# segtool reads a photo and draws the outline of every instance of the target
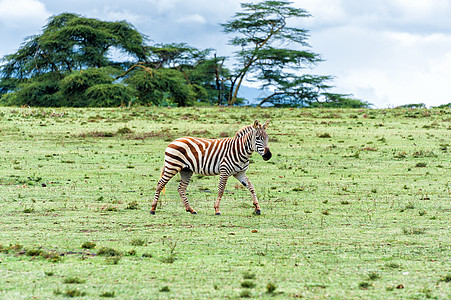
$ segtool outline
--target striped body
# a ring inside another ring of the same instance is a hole
[[[216,214],[219,214],[219,202],[222,196],[228,177],[233,175],[245,186],[250,190],[256,208],[256,212],[260,213],[260,208],[255,194],[255,190],[247,178],[245,172],[249,165],[249,159],[254,151],[258,151],[263,157],[266,160],[270,158],[271,154],[267,146],[268,137],[265,131],[267,124],[261,125],[256,121],[254,125],[246,126],[236,133],[235,137],[231,138],[217,139],[209,139],[190,137],[185,137],[177,139],[167,146],[165,153],[165,158],[162,176],[157,184],[157,188],[152,206],[151,213],[155,212],[156,207],[160,192],[171,178],[180,172],[181,176],[181,181],[178,190],[187,211],[195,213],[189,204],[186,195],[186,189],[193,173],[205,175],[220,175],[220,181],[218,191],[218,198],[215,206]]]
[[[231,167],[230,172],[239,172],[247,169],[249,162],[249,158],[253,151],[248,147],[246,150],[242,142],[243,137],[239,139],[234,138],[220,139],[205,139],[201,138],[185,137],[176,140],[169,145],[165,152],[165,166],[169,168],[175,168],[180,167],[183,169],[187,168],[198,174],[207,175],[220,175],[220,166]]]

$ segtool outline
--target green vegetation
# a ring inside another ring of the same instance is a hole
[[[229,22],[222,24],[224,32],[233,35],[228,42],[239,49],[235,52],[237,63],[230,78],[230,92],[228,104],[233,105],[237,99],[238,91],[245,78],[252,74],[261,83],[262,87],[275,87],[271,93],[260,101],[259,105],[268,102],[276,105],[305,106],[312,102],[317,101],[321,94],[330,87],[325,83],[331,80],[330,76],[298,75],[305,72],[305,69],[312,66],[321,61],[320,56],[308,50],[308,30],[288,26],[293,23],[310,16],[308,12],[302,9],[292,7],[288,1],[263,1],[259,3],[241,3],[242,11],[236,14]]]
[[[320,56],[310,51],[307,30],[288,26],[300,19],[311,16],[304,10],[292,7],[290,2],[266,0],[256,4],[242,3],[242,12],[236,13],[231,21],[221,24],[225,33],[232,34],[230,44],[236,47],[234,58],[216,55],[222,50],[206,49],[200,50],[183,43],[156,44],[150,45],[147,37],[126,21],[110,22],[85,17],[72,13],[64,13],[50,17],[41,34],[27,37],[16,53],[4,56],[0,61],[0,104],[13,106],[66,107],[128,107],[134,105],[149,106],[185,106],[221,104],[233,105],[242,103],[244,99],[238,97],[238,92],[244,80],[257,81],[262,88],[272,89],[274,93],[260,100],[260,105],[266,102],[279,106],[308,106],[312,104],[345,107],[366,107],[370,104],[342,95],[329,93],[331,76],[306,75],[306,70],[320,62]]]
[[[448,108],[436,109],[276,109],[222,107],[100,109],[34,108],[2,107],[0,111],[0,274],[0,299],[83,297],[87,298],[114,297],[118,299],[209,299],[247,297],[285,299],[289,298],[386,299],[448,298],[451,293],[449,225],[450,221],[450,146],[451,112]],[[268,131],[273,158],[266,162],[254,153],[247,175],[256,188],[262,210],[262,216],[253,215],[252,201],[248,191],[230,177],[222,203],[222,216],[215,216],[213,208],[219,177],[193,176],[188,196],[198,215],[185,213],[177,191],[178,179],[169,182],[156,216],[149,215],[150,204],[163,162],[164,148],[174,138],[189,135],[207,137],[231,136],[244,125],[250,124],[255,120],[272,119]]]

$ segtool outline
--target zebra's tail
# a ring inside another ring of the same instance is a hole
[[[162,178],[164,173],[165,168],[164,165],[161,169],[161,171],[160,180]],[[165,193],[165,185],[161,191],[164,195]]]

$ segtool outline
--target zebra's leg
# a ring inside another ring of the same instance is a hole
[[[186,211],[191,213],[193,214],[197,214],[194,210],[189,204],[188,200],[186,196],[186,190],[191,178],[193,171],[192,171],[188,169],[184,169],[180,171],[181,179],[180,183],[178,187],[178,191],[181,198],[185,207]]]
[[[214,206],[215,210],[215,215],[221,215],[219,208],[220,202],[224,192],[225,188],[229,175],[225,173],[220,173],[220,177],[218,189],[218,196],[216,202]]]
[[[242,183],[243,186],[247,187],[252,196],[253,204],[255,208],[255,214],[260,215],[261,213],[261,209],[256,195],[254,186],[253,185],[249,180],[246,175],[245,172],[241,172],[239,173],[234,175],[235,178]]]
[[[181,170],[175,169],[169,169],[169,168],[165,166],[163,170],[162,175],[160,179],[157,184],[156,191],[154,197],[154,199],[151,205],[151,207],[150,214],[154,215],[155,213],[160,194],[169,180],[179,172]]]

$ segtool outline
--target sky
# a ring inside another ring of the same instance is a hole
[[[293,0],[291,6],[307,10],[313,17],[297,20],[294,26],[309,30],[310,51],[320,54],[323,61],[307,73],[334,76],[334,87],[331,92],[353,94],[355,98],[372,103],[374,108],[388,108],[410,103],[425,103],[428,107],[451,103],[451,21],[451,0],[373,0],[369,1],[347,0]],[[0,0],[0,57],[15,52],[27,36],[40,34],[49,17],[64,12],[72,12],[87,17],[110,21],[126,20],[149,38],[149,44],[183,42],[200,49],[214,48],[219,56],[231,56],[234,48],[228,44],[229,36],[222,32],[220,24],[228,21],[239,11],[241,2],[257,2],[250,0],[97,0],[65,0]]]

